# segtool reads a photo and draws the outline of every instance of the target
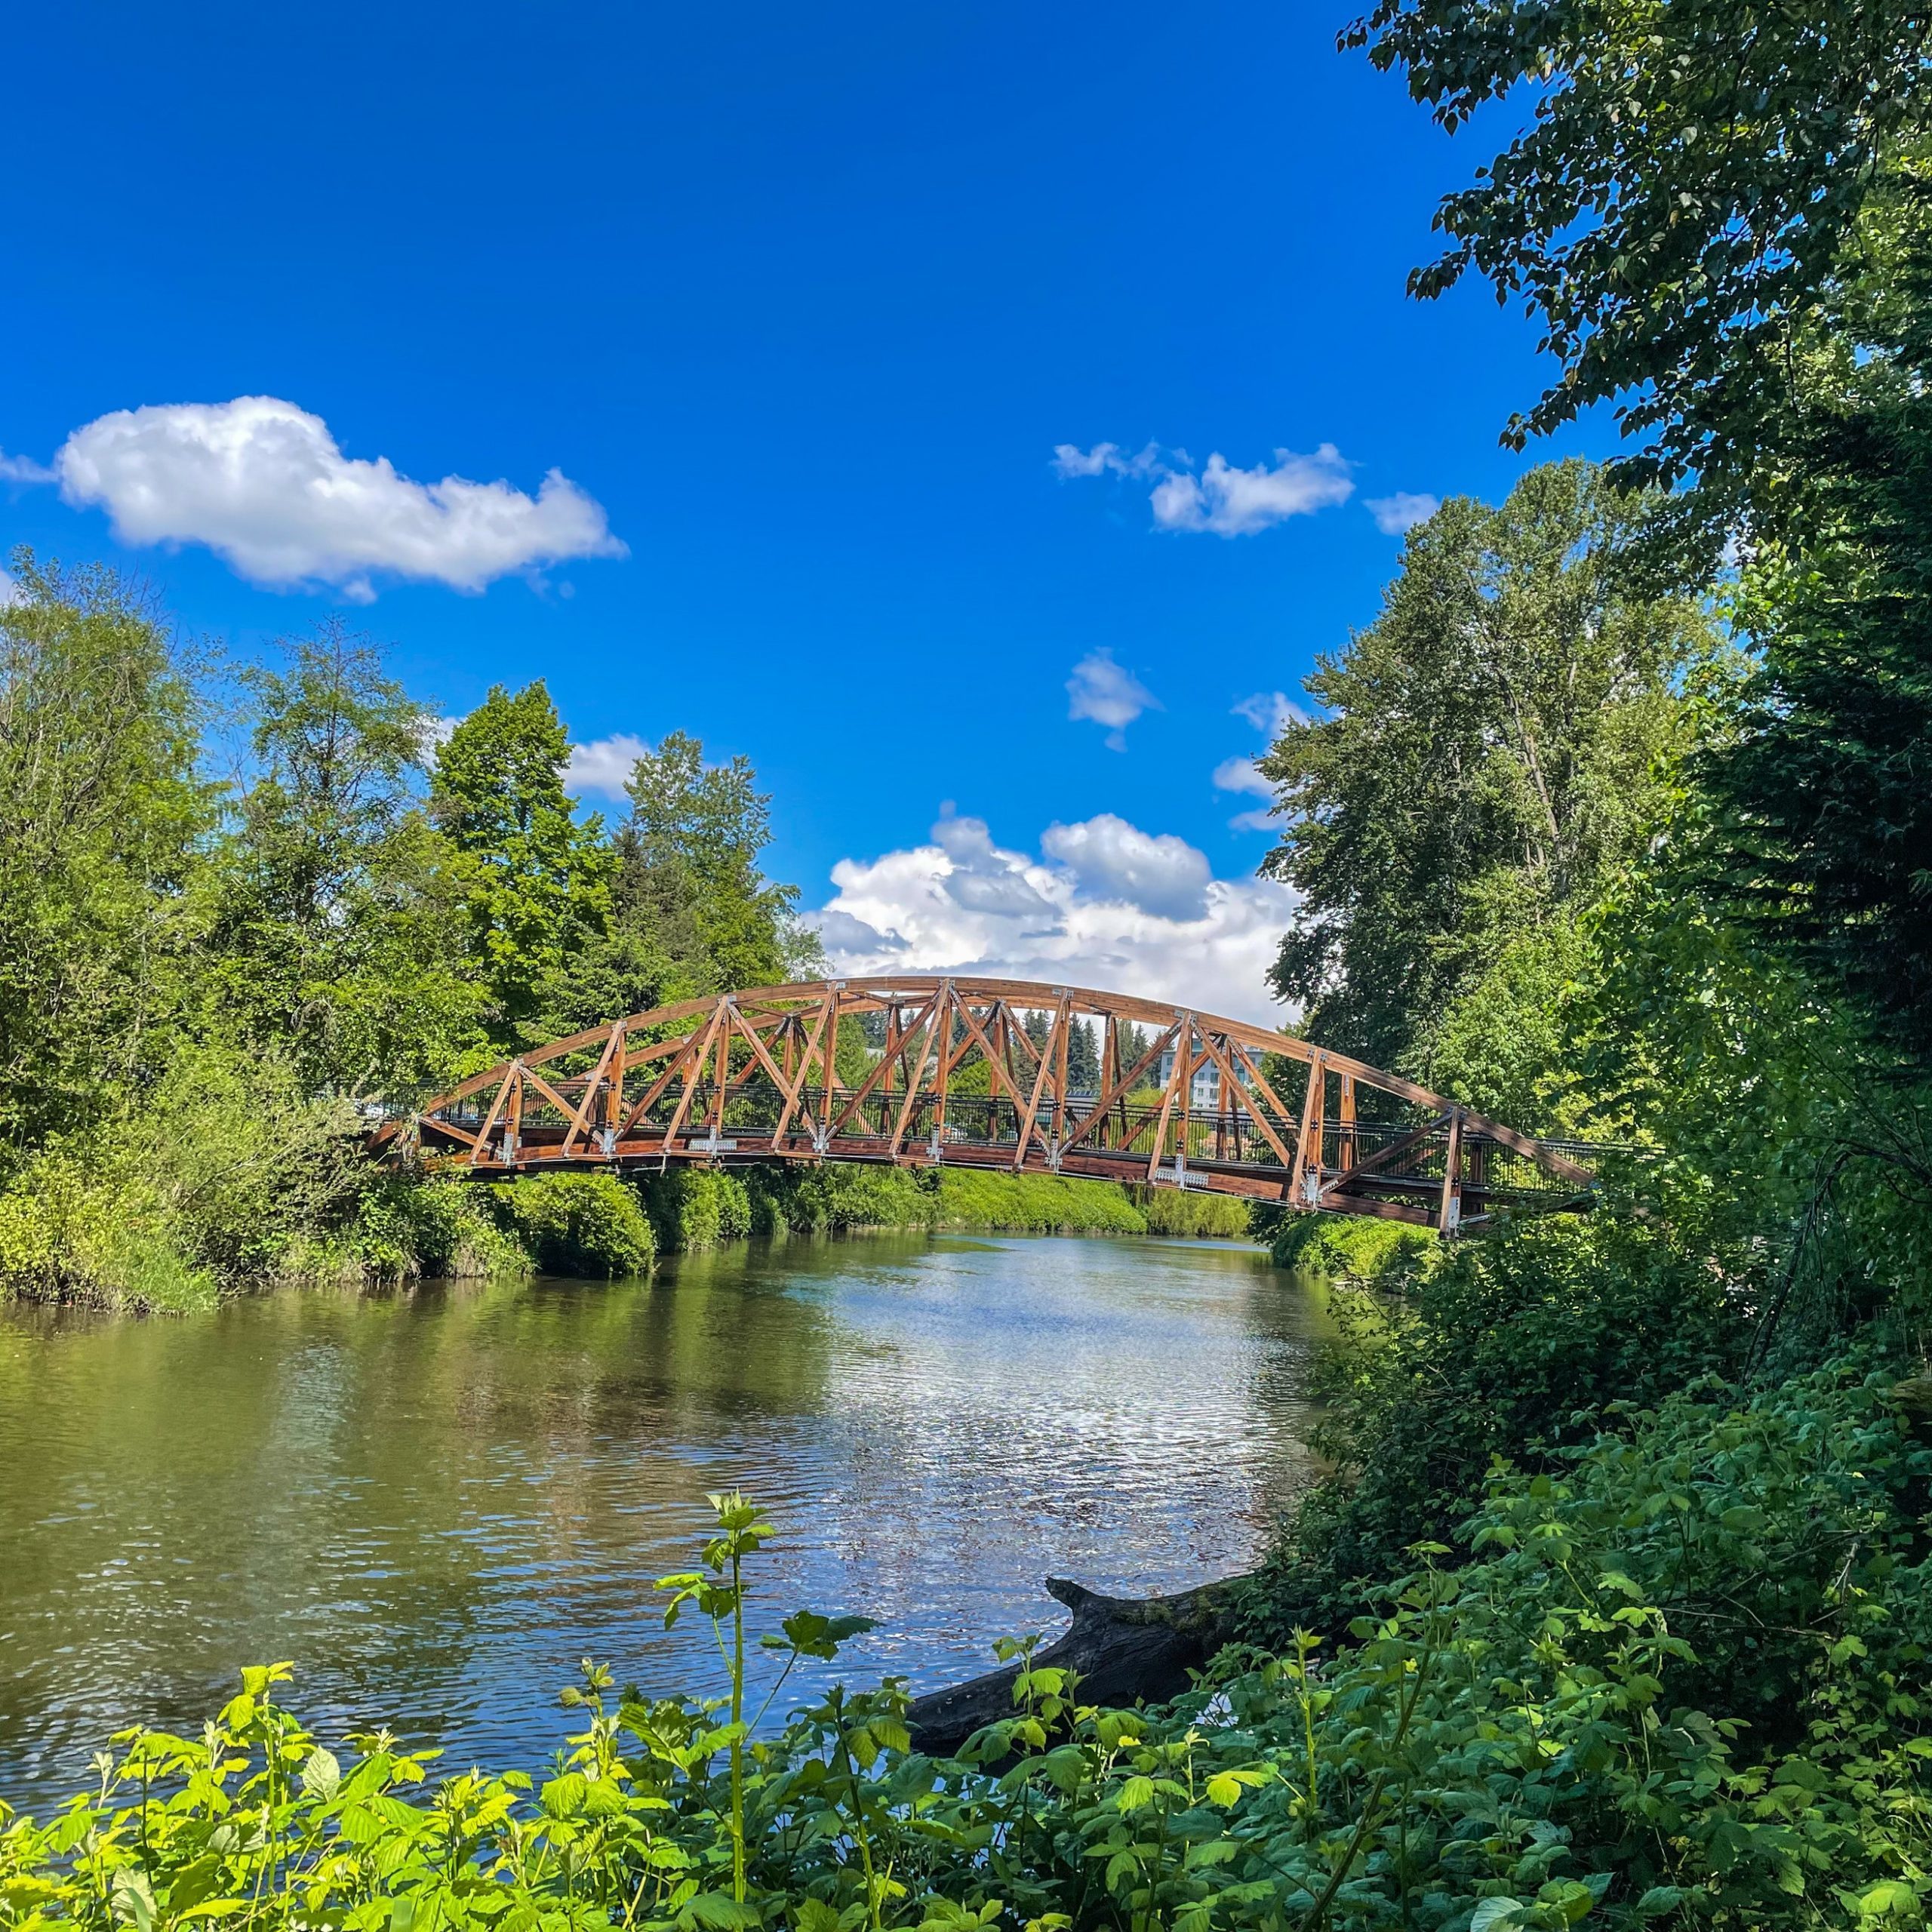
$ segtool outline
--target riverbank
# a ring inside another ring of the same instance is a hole
[[[888,1229],[1054,1235],[1155,1235],[1236,1239],[1248,1234],[1248,1204],[1229,1197],[1039,1175],[828,1165],[821,1168],[682,1168],[629,1179],[606,1174],[552,1174],[490,1184],[368,1171],[354,1176],[331,1213],[294,1217],[278,1239],[270,1224],[251,1244],[202,1240],[178,1217],[137,1214],[120,1193],[39,1198],[14,1220],[36,1238],[8,1241],[7,1217],[0,1212],[0,1301],[51,1303],[144,1313],[189,1312],[241,1293],[324,1284],[350,1285],[544,1273],[606,1279],[648,1274],[660,1255],[700,1253],[746,1239]]]
[[[1432,1229],[1374,1217],[1288,1212],[1282,1214],[1266,1236],[1271,1257],[1278,1266],[1324,1278],[1346,1278],[1361,1281],[1395,1282],[1414,1274],[1444,1246]]]

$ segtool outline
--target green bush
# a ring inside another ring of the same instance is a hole
[[[1347,1275],[1367,1281],[1404,1278],[1415,1273],[1444,1248],[1439,1238],[1431,1230],[1395,1220],[1315,1212],[1287,1214],[1278,1223],[1269,1247],[1276,1266],[1324,1275]]]
[[[614,1278],[644,1273],[651,1266],[656,1250],[651,1226],[635,1191],[614,1174],[560,1173],[526,1177],[490,1186],[488,1193],[503,1223],[542,1270],[553,1273]]]
[[[929,1226],[934,1219],[937,1177],[933,1171],[828,1163],[811,1167],[790,1166],[755,1169],[749,1176],[754,1231],[760,1233],[841,1232],[855,1229]]]
[[[361,1272],[378,1281],[425,1278],[466,1278],[529,1272],[532,1258],[492,1214],[483,1193],[472,1182],[377,1172],[358,1202],[343,1242]]]
[[[305,1271],[325,1249],[327,1234],[353,1196],[364,1172],[345,1109],[305,1097],[285,1063],[204,1044],[181,1048],[143,1106],[73,1137],[51,1140],[20,1162],[0,1189],[0,1294],[14,1298],[75,1300],[139,1311],[180,1310],[209,1305],[224,1291]]]
[[[1113,1712],[1083,1703],[1076,1679],[1034,1662],[1035,1638],[1000,1646],[1020,1666],[1011,1710],[948,1760],[914,1753],[905,1684],[826,1691],[754,1746],[720,1704],[611,1695],[611,1673],[591,1664],[562,1701],[585,1720],[546,1773],[464,1771],[436,1783],[388,1730],[325,1743],[275,1701],[288,1666],[254,1669],[213,1723],[182,1734],[124,1730],[91,1784],[40,1826],[0,1808],[0,1925],[109,1932],[220,1920],[246,1931],[628,1926],[637,1931],[1009,1932],[1017,1927],[1190,1932],[1568,1932],[1572,1927],[1903,1929],[1923,1924],[1927,1902],[1932,1563],[1921,1528],[1932,1462],[1892,1370],[1857,1355],[1753,1397],[1709,1386],[1576,1447],[1549,1473],[1500,1469],[1458,1536],[1472,1560],[1445,1570],[1433,1545],[1332,1653],[1303,1633],[1278,1660],[1224,1651],[1206,1681],[1167,1709]],[[741,1641],[745,1561],[774,1536],[754,1506],[728,1494],[702,1571],[667,1580],[679,1611],[715,1619],[735,1714],[800,1658],[829,1659],[864,1620],[792,1614],[764,1672]]]
[[[745,1180],[736,1174],[721,1169],[680,1166],[645,1178],[640,1191],[661,1252],[699,1252],[747,1235],[753,1230],[752,1204]]]
[[[1241,1239],[1251,1233],[1251,1208],[1248,1201],[1237,1196],[1133,1184],[1124,1190],[1142,1218],[1146,1232],[1201,1238]]]
[[[0,1295],[14,1300],[76,1302],[139,1312],[181,1312],[213,1305],[220,1292],[215,1271],[189,1259],[179,1222],[162,1187],[118,1161],[97,1158],[100,1137],[89,1136],[78,1142],[55,1141],[27,1160],[0,1192]]]
[[[1340,1629],[1420,1541],[1443,1541],[1479,1496],[1484,1473],[1498,1455],[1547,1469],[1571,1443],[1588,1439],[1617,1414],[1654,1405],[1706,1374],[1736,1370],[1749,1343],[1748,1313],[1738,1285],[1673,1247],[1667,1235],[1638,1224],[1594,1217],[1506,1225],[1485,1238],[1443,1246],[1398,1296],[1340,1284],[1329,1301],[1341,1340],[1319,1365],[1315,1389],[1327,1406],[1315,1438],[1334,1469],[1300,1502],[1286,1546],[1269,1564],[1251,1634],[1278,1644],[1299,1624]]]

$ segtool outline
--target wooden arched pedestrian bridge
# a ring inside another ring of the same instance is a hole
[[[1026,981],[908,974],[791,984],[687,1000],[569,1036],[476,1075],[373,1137],[391,1155],[489,1178],[561,1168],[654,1169],[674,1162],[845,1161],[1051,1174],[1234,1194],[1313,1210],[1381,1216],[1455,1232],[1502,1210],[1585,1205],[1594,1185],[1586,1148],[1540,1142],[1398,1076],[1269,1029],[1152,1000]]]

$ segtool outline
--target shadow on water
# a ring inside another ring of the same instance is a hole
[[[666,1263],[652,1282],[455,1284],[390,1295],[281,1293],[177,1322],[14,1312],[0,1322],[0,1795],[40,1803],[80,1780],[88,1753],[122,1724],[198,1721],[248,1661],[294,1660],[297,1703],[330,1733],[385,1721],[463,1762],[535,1763],[563,1734],[554,1694],[587,1654],[654,1692],[709,1687],[715,1675],[708,1631],[662,1629],[650,1581],[689,1562],[710,1490],[740,1485],[768,1504],[781,1532],[754,1600],[763,1627],[798,1605],[871,1614],[881,1628],[842,1662],[846,1675],[904,1672],[925,1686],[983,1669],[993,1635],[1059,1622],[1039,1583],[1049,1571],[1139,1593],[1239,1569],[1308,1475],[1309,1359],[1327,1331],[1318,1294],[1244,1246],[1152,1240],[974,1238],[911,1235],[753,1244]]]

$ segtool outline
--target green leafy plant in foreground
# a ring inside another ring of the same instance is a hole
[[[944,1761],[913,1749],[903,1683],[826,1691],[768,1734],[760,1724],[801,1660],[829,1660],[864,1622],[798,1614],[764,1644],[783,1666],[753,1709],[747,1577],[771,1532],[757,1505],[724,1494],[703,1568],[666,1580],[673,1614],[709,1617],[728,1669],[725,1698],[648,1701],[593,1663],[563,1701],[587,1720],[544,1777],[469,1770],[432,1780],[430,1758],[378,1731],[326,1746],[275,1700],[288,1667],[251,1669],[238,1694],[197,1735],[124,1731],[94,1783],[42,1826],[0,1808],[0,1927],[142,1932],[202,1923],[394,1932],[619,1927],[641,1932],[884,1932],[888,1930],[1139,1932],[1565,1932],[1571,1926],[1906,1927],[1921,1923],[1932,1887],[1932,1728],[1923,1687],[1932,1628],[1932,1558],[1920,1530],[1932,1452],[1915,1433],[1914,1383],[1868,1352],[1748,1398],[1715,1383],[1672,1398],[1532,1477],[1498,1466],[1482,1506],[1458,1531],[1465,1561],[1432,1544],[1337,1651],[1300,1633],[1280,1659],[1230,1649],[1198,1688],[1164,1710],[1112,1712],[1084,1703],[1072,1674],[1039,1662],[1036,1637],[1000,1646],[1017,1670],[1013,1711]]]

